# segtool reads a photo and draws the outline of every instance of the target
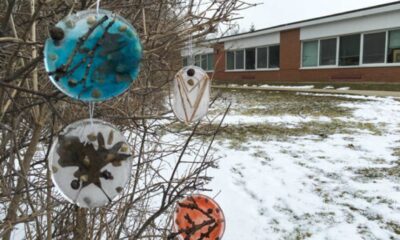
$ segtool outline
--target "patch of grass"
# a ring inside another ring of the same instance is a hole
[[[227,139],[231,141],[234,148],[236,148],[247,142],[256,140],[261,141],[265,141],[271,139],[280,139],[280,140],[295,136],[316,135],[320,136],[321,140],[333,134],[351,134],[357,132],[357,130],[367,130],[377,135],[381,134],[381,131],[372,124],[366,124],[354,122],[344,122],[342,121],[334,120],[329,123],[314,122],[302,123],[292,128],[288,128],[284,125],[260,124],[238,125],[229,125],[221,129],[220,133],[216,138],[220,140]]]
[[[229,114],[238,114],[250,116],[257,115],[288,115],[311,116],[325,116],[329,117],[350,116],[353,110],[353,109],[339,106],[342,103],[346,103],[350,101],[364,101],[366,100],[352,99],[348,99],[337,97],[326,97],[307,95],[298,95],[292,92],[258,91],[239,90],[234,92],[224,89],[220,90],[222,98],[233,102],[232,108]],[[215,109],[211,109],[211,114],[216,112],[219,106],[216,106]]]
[[[400,178],[400,161],[398,161],[394,167],[388,168],[367,168],[356,171],[356,173],[363,176],[367,178],[381,178],[389,176],[392,177],[396,177]]]
[[[393,154],[391,155],[399,157],[400,160],[400,147],[397,147],[399,148],[395,148],[393,151]]]
[[[258,86],[265,84],[271,85],[274,86],[295,86],[314,85],[315,88],[321,89],[327,86],[333,86],[334,88],[349,87],[353,90],[368,90],[389,91],[400,91],[400,84],[398,83],[363,83],[351,82],[335,83],[313,82],[307,82],[297,83],[299,82],[293,83],[271,82],[267,82],[265,83],[259,83]]]
[[[389,228],[393,230],[393,232],[397,234],[398,235],[400,235],[400,224],[398,223],[392,222],[388,222],[387,225]]]

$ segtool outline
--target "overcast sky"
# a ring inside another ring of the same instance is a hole
[[[282,24],[302,20],[318,17],[361,8],[397,1],[395,0],[248,0],[245,2],[254,3],[261,3],[261,5],[245,10],[244,10],[239,14],[244,18],[238,21],[240,27],[240,31],[249,31],[251,24],[255,25],[256,30],[259,29]]]

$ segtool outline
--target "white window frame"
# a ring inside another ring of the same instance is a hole
[[[321,67],[331,67],[338,66],[339,56],[339,37],[326,37],[328,38],[323,38],[319,39],[318,44],[318,66]],[[326,40],[330,40],[332,39],[336,39],[336,49],[335,64],[327,65],[320,65],[320,57],[321,41]]]
[[[280,44],[271,44],[273,45],[269,45],[268,48],[268,57],[267,64],[268,70],[273,71],[281,70],[280,69],[280,61],[279,63],[279,67],[274,68],[270,68],[269,66],[270,60],[269,62],[270,54],[270,47],[279,46],[279,56],[281,52]],[[280,57],[279,59],[281,59]]]
[[[208,55],[212,54],[213,56],[213,53],[207,53],[203,54],[199,54],[200,56],[201,63],[203,62],[203,58],[207,59],[206,60],[206,68],[204,68],[201,66],[202,69],[206,72],[214,72],[214,67],[215,69],[214,62],[212,66],[213,66],[213,69],[208,69]]]
[[[280,44],[272,44],[270,45],[265,45],[253,47],[235,49],[229,50],[229,49],[225,51],[225,71],[228,72],[247,72],[266,71],[277,71],[281,69],[279,68],[269,68],[269,58],[270,50],[269,50],[271,46],[280,46]],[[266,47],[267,49],[267,68],[258,68],[258,62],[257,64],[258,58],[258,48],[263,48]],[[255,69],[246,69],[246,49],[250,49],[252,48],[256,49],[255,50]],[[242,69],[236,69],[236,55],[236,51],[240,51],[242,50],[244,51],[243,58],[244,68]],[[228,52],[233,52],[234,54],[234,67],[235,69],[227,69],[227,56]]]
[[[235,54],[235,66],[234,64],[235,68],[235,71],[245,71],[245,54],[246,56],[245,50],[243,47],[242,49],[238,49],[234,50]],[[236,68],[236,55],[238,51],[243,51],[243,68]]]
[[[257,47],[248,47],[250,48],[245,48],[244,51],[244,56],[245,54],[244,61],[244,70],[247,71],[253,71],[257,69]],[[247,69],[246,67],[247,51],[245,50],[249,49],[253,49],[254,48],[255,50],[255,68],[253,69]]]
[[[387,31],[386,38],[386,46],[385,53],[386,51],[385,60],[386,66],[400,66],[400,63],[395,63],[397,62],[392,63],[388,63],[387,61],[387,57],[389,41],[389,32],[392,31],[399,31],[400,29],[400,28],[394,28],[386,30]]]
[[[312,39],[310,40],[306,40],[301,42],[301,54],[300,58],[301,68],[315,68],[320,66],[319,62],[320,56],[320,39]],[[314,42],[317,41],[317,65],[315,66],[303,66],[303,53],[304,43],[307,42]],[[326,39],[330,39],[332,38],[328,38]]]
[[[209,61],[208,55],[213,55],[213,59],[214,57],[214,53],[207,53],[203,55],[206,57],[207,61],[207,69],[203,69],[207,72],[214,72],[215,66],[215,60],[214,63],[211,64],[212,68],[213,69],[208,69],[208,64],[209,66],[208,59]]]
[[[328,37],[315,39],[310,39],[302,40],[301,43],[300,66],[300,70],[317,69],[321,69],[344,68],[359,68],[382,67],[399,67],[400,63],[387,63],[388,54],[389,32],[392,31],[400,30],[400,28],[392,28],[390,29],[380,29],[371,31],[363,32],[358,32],[337,36]],[[302,59],[303,57],[303,46],[304,42],[314,41],[318,40],[318,58],[320,57],[320,41],[327,39],[332,39],[336,37],[336,44],[337,42],[336,51],[336,65],[320,65],[319,58],[318,61],[318,65],[310,67],[304,67]],[[384,63],[363,63],[363,59],[364,53],[363,54],[364,40],[364,35],[372,33],[379,33],[382,32],[386,32],[385,51],[385,56]],[[356,34],[360,34],[360,57],[358,65],[346,66],[339,66],[340,41],[340,37],[345,36],[352,35]]]
[[[256,70],[271,70],[271,68],[268,68],[269,64],[269,47],[268,45],[266,46],[262,46],[256,47]],[[261,67],[258,67],[258,49],[260,48],[266,48],[267,50],[267,63],[265,68]]]
[[[362,33],[361,36],[362,37],[361,42],[361,51],[360,56],[362,57],[360,60],[360,66],[373,66],[386,65],[387,63],[387,57],[388,39],[388,30],[377,30],[375,31],[371,31]],[[364,36],[370,34],[378,33],[382,33],[384,32],[385,34],[385,38],[386,36],[385,42],[384,61],[383,63],[363,63],[364,51],[363,53],[364,47],[364,40],[365,42]]]
[[[234,50],[229,50],[225,51],[225,71],[237,71],[235,70],[236,64],[236,51]],[[233,52],[233,67],[234,65],[233,69],[229,69],[227,68],[228,66],[228,52]]]

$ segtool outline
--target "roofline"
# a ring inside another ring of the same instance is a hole
[[[369,11],[371,15],[385,12],[394,11],[400,9],[400,1],[396,1],[384,4],[376,5],[364,8],[352,10],[324,16],[303,20],[274,26],[261,29],[251,32],[247,32],[218,38],[207,40],[207,42],[214,43],[222,42],[227,41],[243,38],[252,37],[287,30],[324,23],[331,22],[338,20],[343,20],[362,16],[364,15],[359,13]],[[384,9],[381,11],[376,11],[376,9],[388,7],[394,5],[399,5],[397,9]],[[346,17],[345,15],[351,15]]]

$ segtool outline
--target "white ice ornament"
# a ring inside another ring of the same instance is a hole
[[[210,79],[205,71],[199,67],[195,66],[186,66],[179,71],[175,76],[173,84],[173,100],[172,107],[175,114],[178,119],[186,123],[196,122],[200,120],[207,114],[210,100]]]
[[[128,145],[122,133],[114,126],[101,120],[93,119],[93,125],[90,119],[86,119],[71,124],[64,129],[54,143],[49,156],[49,162],[52,175],[52,179],[56,187],[67,200],[81,207],[90,208],[104,206],[113,200],[123,189],[129,180],[132,166],[132,156]]]

